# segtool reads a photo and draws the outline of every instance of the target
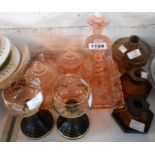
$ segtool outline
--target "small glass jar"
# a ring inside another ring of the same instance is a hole
[[[130,98],[128,97],[137,96],[144,96],[142,97],[147,98],[149,94],[151,89],[152,89],[152,85],[150,83],[148,79],[148,73],[145,72],[144,69],[140,68],[136,68],[132,70],[127,73],[123,74],[121,78],[122,88],[125,100],[126,99]]]
[[[150,57],[152,52],[151,53],[151,49],[148,44],[139,38],[138,36],[134,35],[127,38],[123,38],[116,40],[112,46],[112,53],[113,59],[117,64],[119,70],[122,74],[127,72],[132,69],[136,67],[141,67],[145,65]]]
[[[43,52],[38,54],[38,53],[34,56],[32,60],[27,67],[25,71],[25,75],[34,77],[39,79],[43,94],[44,94],[44,102],[42,106],[43,109],[45,109],[49,110],[53,108],[52,105],[52,101],[51,96],[53,84],[56,80],[58,76],[58,73],[56,64],[55,55],[50,52]]]
[[[61,73],[65,74],[70,73],[75,74],[79,74],[79,70],[83,61],[83,59],[82,55],[78,52],[67,50],[69,51],[66,51],[62,53],[60,53],[57,59],[57,63],[60,71],[61,71]]]

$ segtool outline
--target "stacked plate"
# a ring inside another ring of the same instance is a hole
[[[20,75],[25,67],[29,61],[30,59],[30,55],[28,47],[24,44],[14,40],[12,40],[4,36],[0,36],[0,89],[2,89],[7,83],[11,81],[16,77]]]
[[[148,67],[148,76],[149,80],[152,84],[155,89],[155,54],[153,54],[149,62]]]

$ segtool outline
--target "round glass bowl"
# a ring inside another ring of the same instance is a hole
[[[10,82],[9,83],[3,90],[2,92],[2,96],[4,100],[4,102],[7,108],[10,113],[11,114],[15,116],[26,117],[30,116],[38,112],[39,109],[43,101],[43,97],[41,89],[39,80],[28,76],[23,76],[16,78],[14,81]]]
[[[78,116],[83,114],[85,112],[81,112],[84,110],[80,109],[86,106],[84,105],[87,105],[90,92],[90,90],[88,85],[81,77],[74,75],[68,74],[58,79],[55,83],[53,87],[53,100],[56,111],[61,115],[65,117],[78,117]],[[75,113],[68,115],[68,109],[74,108],[77,107],[78,107]],[[70,104],[70,100],[75,101]]]

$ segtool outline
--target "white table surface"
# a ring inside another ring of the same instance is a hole
[[[76,140],[69,140],[62,137],[58,132],[56,127],[56,123],[57,115],[55,111],[52,111],[54,118],[55,123],[53,128],[49,135],[41,139],[37,140],[31,140],[24,136],[20,129],[19,130],[17,137],[15,141],[22,142],[38,141],[51,142],[63,142],[67,141],[72,142],[99,142],[97,141],[102,142],[107,141],[105,142],[126,141],[133,141],[138,142],[143,141],[147,142],[151,141],[155,141],[155,119],[153,119],[149,132],[146,134],[131,134],[123,133],[119,126],[117,124],[113,119],[111,115],[112,110],[102,109],[98,110],[89,110],[90,126],[90,127],[86,135],[80,139]],[[2,101],[1,100],[0,104],[0,131],[1,138],[4,131],[4,127],[6,123],[7,115],[8,117],[7,111]],[[150,104],[150,108],[155,115],[155,89],[153,89],[150,94],[147,100]]]

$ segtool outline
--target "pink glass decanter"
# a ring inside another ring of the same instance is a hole
[[[88,81],[92,91],[93,97],[93,101],[92,108],[117,108],[122,107],[124,103],[123,96],[120,79],[116,64],[115,63],[112,59],[111,56],[111,47],[112,43],[110,39],[106,36],[101,34],[103,30],[109,23],[109,21],[100,17],[93,16],[88,19],[88,24],[92,25],[93,34],[86,39],[86,47],[89,48],[89,52],[85,59],[86,59],[83,64],[83,65],[80,70],[82,76]]]
[[[43,91],[44,97],[44,102],[42,106],[43,109],[47,109],[48,110],[52,108],[52,98],[51,96],[53,84],[57,78],[58,74],[56,66],[56,62],[55,55],[54,55],[50,53],[44,52],[46,53],[40,53],[35,56],[29,65],[25,72],[26,75],[32,76],[38,78],[41,82],[41,87]]]

